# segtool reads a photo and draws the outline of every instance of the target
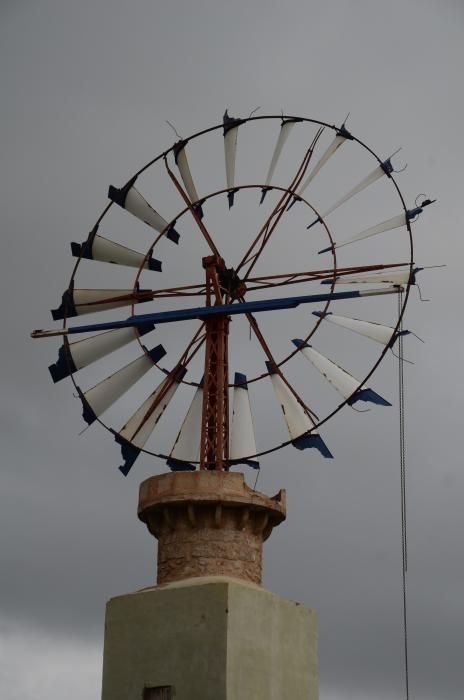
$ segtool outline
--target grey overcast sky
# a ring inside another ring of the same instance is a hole
[[[408,512],[410,556],[408,577],[411,699],[461,700],[464,694],[463,653],[463,576],[462,363],[464,334],[462,320],[462,215],[464,6],[460,0],[289,0],[285,1],[157,0],[4,0],[0,3],[2,264],[3,327],[2,342],[2,423],[0,625],[0,694],[3,699],[92,700],[99,697],[105,600],[150,584],[154,578],[154,544],[135,516],[139,480],[163,467],[145,460],[125,481],[116,470],[111,435],[95,428],[78,438],[83,423],[69,384],[52,386],[46,366],[55,360],[58,342],[29,340],[30,329],[51,326],[49,309],[56,306],[71,274],[70,240],[83,240],[105,204],[108,183],[120,185],[148,159],[174,142],[167,118],[185,135],[220,121],[226,106],[233,115],[246,116],[259,105],[263,114],[298,114],[339,124],[350,111],[349,127],[355,134],[386,156],[400,144],[409,167],[398,179],[410,205],[420,191],[439,198],[415,227],[417,264],[448,266],[422,274],[423,304],[413,293],[406,324],[427,342],[407,339],[406,355],[416,363],[407,367]],[[265,546],[265,586],[319,610],[321,700],[394,700],[404,697],[402,656],[401,559],[397,409],[358,416],[341,412],[326,431],[337,459],[330,462],[288,449],[264,459],[258,488],[270,494],[285,486],[288,492],[288,519]],[[379,387],[395,399],[396,365],[388,356]]]

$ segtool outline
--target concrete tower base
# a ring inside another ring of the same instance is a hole
[[[282,598],[255,584],[224,576],[207,576],[170,583],[111,599],[107,605],[106,617],[102,700],[151,700],[156,698],[182,700],[318,700],[317,656],[317,624],[316,613],[294,602]]]

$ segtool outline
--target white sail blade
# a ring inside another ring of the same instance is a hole
[[[133,328],[124,328],[104,332],[78,341],[69,343],[66,338],[64,345],[59,348],[58,361],[49,367],[54,383],[106,356],[129,343],[137,338],[137,331]],[[148,324],[144,327],[139,327],[138,332],[141,336],[153,330],[154,324]]]
[[[335,244],[335,248],[340,248],[354,242],[374,236],[386,231],[391,230],[405,226],[407,222],[407,217],[404,212],[380,223],[366,229],[353,236],[344,242]]]
[[[321,215],[321,218],[325,218],[334,211],[352,198],[352,197],[361,192],[369,186],[387,174],[387,172],[384,168],[384,164],[377,167],[348,192],[336,202]]]
[[[199,386],[198,386],[183,422],[169,457],[166,464],[174,471],[189,470],[195,470],[195,463],[199,461],[203,400],[203,381]]]
[[[79,257],[120,265],[139,268],[143,265],[144,268],[156,271],[161,271],[162,266],[160,261],[150,257],[145,260],[145,255],[101,236],[91,234],[88,240],[81,244],[73,242],[71,244],[72,253],[75,257]]]
[[[359,400],[369,401],[381,405],[391,405],[377,393],[366,387],[358,380],[345,370],[335,363],[317,351],[311,346],[298,338],[292,341],[304,357],[312,363],[316,368],[336,390],[351,405]]]
[[[281,127],[273,153],[265,181],[265,185],[262,191],[261,204],[264,199],[264,197],[269,188],[269,186],[273,176],[284,146],[295,124],[299,120],[295,119],[282,120]]]
[[[336,280],[337,284],[349,284],[382,283],[400,286],[415,283],[415,278],[408,268],[407,270],[400,271],[396,270],[378,272],[355,276],[347,275],[336,276]],[[323,280],[322,284],[331,284],[333,280]]]
[[[234,382],[235,384],[233,392],[233,405],[230,438],[229,453],[230,461],[235,464],[242,463],[255,468],[259,468],[259,462],[253,459],[247,459],[257,453],[251,408],[246,375],[236,372]]]
[[[325,151],[314,166],[298,190],[297,195],[301,196],[315,177],[326,164],[328,161],[345,142],[348,139],[352,139],[351,135],[343,128],[338,131],[336,135]]]
[[[230,117],[226,109],[223,119],[224,148],[225,158],[225,164],[227,188],[230,190],[228,193],[229,208],[233,205],[234,199],[235,173],[236,155],[238,132],[238,127],[243,123],[242,120]]]
[[[325,457],[332,457],[332,456],[319,434],[312,432],[315,426],[313,421],[305,410],[297,400],[270,362],[266,362],[267,367],[276,398],[281,407],[287,427],[290,439],[293,445],[299,449],[305,449],[311,447],[316,447]]]
[[[395,339],[395,333],[394,328],[377,323],[343,316],[335,315],[329,312],[325,315],[320,312],[313,312],[314,315],[325,318],[324,320],[334,324],[348,329],[384,345],[391,345]]]
[[[51,311],[53,319],[57,320],[119,308],[132,305],[134,303],[141,303],[153,300],[148,290],[140,290],[135,295],[133,289],[68,289],[63,295],[60,307]],[[146,296],[142,295],[146,292]]]
[[[143,403],[115,436],[116,441],[121,445],[122,458],[126,461],[119,468],[122,473],[127,476],[136,459],[154,430],[174,395],[186,371],[183,367],[178,372],[174,382],[170,374]]]
[[[198,202],[199,198],[191,173],[185,149],[186,145],[186,142],[180,142],[178,148],[175,148],[174,153],[175,161],[177,165],[183,182],[188,195],[192,203]]]
[[[178,244],[180,236],[174,228],[169,226],[168,222],[154,209],[133,185],[134,180],[129,182],[125,187],[118,189],[112,186],[109,187],[108,196],[111,200],[160,233],[164,232],[167,238]]]
[[[153,367],[153,364],[163,357],[166,353],[163,347],[160,345],[151,350],[136,359],[108,377],[84,393],[79,390],[80,396],[83,403],[83,416],[88,424],[92,423],[134,385],[147,372]]]

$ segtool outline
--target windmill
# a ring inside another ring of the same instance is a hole
[[[171,563],[176,557],[169,535],[187,522],[194,528],[211,520],[219,530],[228,519],[227,508],[233,506],[233,532],[258,535],[256,568],[218,566],[218,547],[211,556],[214,571],[260,582],[262,542],[285,517],[284,495],[270,499],[248,488],[237,473],[229,502],[225,495],[236,464],[259,470],[261,457],[289,445],[300,450],[316,450],[325,458],[333,457],[325,423],[344,407],[359,409],[359,405],[391,406],[370,384],[376,368],[408,331],[403,328],[404,311],[420,269],[414,261],[412,226],[432,200],[420,195],[409,208],[394,177],[398,150],[388,157],[380,157],[345,127],[291,115],[233,118],[226,111],[222,123],[179,140],[144,166],[121,187],[109,186],[107,205],[84,242],[70,244],[76,262],[60,306],[51,312],[54,320],[63,322],[60,329],[32,331],[35,338],[61,337],[63,343],[50,370],[54,383],[70,377],[81,401],[85,423],[105,425],[122,450],[121,472],[127,477],[142,452],[164,461],[172,473],[184,472],[174,491],[156,476],[142,484],[138,514],[160,542],[158,581],[164,583],[199,574],[188,555],[176,569]],[[107,279],[111,270],[115,280],[130,280],[122,287],[80,287],[79,279]],[[184,411],[174,436],[162,427],[171,423],[164,415],[179,416]],[[81,315],[91,315],[91,323],[74,322]],[[122,366],[114,366],[114,357],[126,359]]]

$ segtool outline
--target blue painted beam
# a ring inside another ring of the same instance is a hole
[[[211,306],[205,306],[147,314],[134,315],[124,320],[69,327],[67,330],[68,334],[74,334],[95,331],[129,327],[135,327],[148,323],[159,324],[198,319],[203,320],[217,316],[224,315],[230,316],[240,314],[261,312],[275,310],[294,308],[306,303],[319,303],[330,301],[363,297],[369,294],[369,290],[348,291],[299,296]],[[398,288],[393,289],[375,290],[374,294],[383,294],[398,293]]]

